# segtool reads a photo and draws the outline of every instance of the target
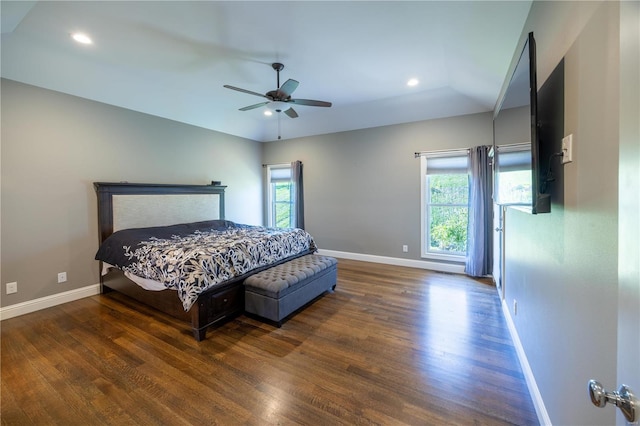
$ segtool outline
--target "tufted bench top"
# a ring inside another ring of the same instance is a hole
[[[326,270],[335,269],[337,262],[335,258],[319,255],[305,255],[260,272],[247,278],[244,282],[245,286],[262,290],[261,293],[277,296],[288,292],[287,289],[292,289],[301,285]]]

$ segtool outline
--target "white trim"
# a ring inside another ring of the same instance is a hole
[[[427,230],[425,226],[426,221],[427,217],[426,206],[426,164],[427,162],[425,157],[420,157],[420,201],[421,205],[420,212],[421,236],[421,247],[420,249],[421,257],[424,257],[427,253],[426,246],[427,248],[427,243],[426,234]]]
[[[77,300],[94,295],[100,294],[100,283],[52,295],[0,308],[0,321],[11,318],[30,313],[65,303]]]
[[[545,406],[534,376],[527,359],[526,354],[520,340],[514,323],[510,314],[509,308],[505,300],[502,300],[502,309],[519,361],[524,374],[528,389],[533,401],[540,425],[551,426],[552,424]]]
[[[281,164],[271,164],[265,165],[266,170],[265,185],[265,199],[266,223],[268,227],[275,227],[274,208],[274,194],[272,190],[272,170],[277,169],[289,169],[292,178],[293,169],[292,171],[292,163],[283,163]],[[290,216],[290,223],[295,222],[294,218]],[[290,194],[292,199],[293,199],[292,194]]]
[[[329,250],[319,249],[318,254],[340,258],[363,261],[377,263],[386,264],[432,270],[442,272],[464,274],[464,265],[456,264],[451,264],[410,259],[397,258],[382,256]]]
[[[461,263],[466,263],[466,255],[442,254],[430,252],[427,252],[427,254],[421,254],[421,258],[425,259],[451,261]]]
[[[451,253],[438,253],[430,252],[428,248],[429,245],[430,233],[429,225],[427,223],[428,215],[427,208],[427,192],[428,188],[427,177],[427,164],[428,158],[447,157],[454,157],[466,155],[468,160],[470,149],[459,149],[455,150],[424,151],[420,153],[416,153],[416,157],[420,154],[420,213],[421,237],[420,246],[421,258],[441,259],[445,260],[460,261],[465,259],[466,254],[459,255]],[[468,211],[470,209],[469,203],[467,204]]]

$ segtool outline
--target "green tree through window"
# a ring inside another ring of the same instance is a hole
[[[292,221],[293,215],[292,208],[293,210],[292,195],[291,193],[292,189],[292,182],[279,182],[277,183],[273,183],[273,189],[274,199],[273,203],[274,215],[273,213],[275,227],[282,228],[286,228],[293,227]]]

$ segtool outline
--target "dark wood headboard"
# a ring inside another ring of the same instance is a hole
[[[144,222],[144,226],[155,226],[204,220],[224,219],[224,194],[226,186],[199,185],[158,184],[123,183],[93,182],[98,198],[98,219],[100,244],[114,232],[114,223],[118,224],[118,208],[114,214],[114,207],[118,207],[118,202],[114,202],[114,196],[119,200],[128,200],[128,204],[133,203],[131,217],[134,222],[138,220]],[[164,209],[158,209],[159,201],[176,199],[180,203],[173,205],[173,216],[158,218],[164,214]],[[184,212],[184,219],[176,219],[174,214]],[[150,216],[148,220],[139,213],[148,213]],[[184,203],[192,203],[191,198],[196,201],[194,207]],[[144,205],[146,199],[150,201],[149,206]],[[197,197],[201,195],[214,197]],[[183,197],[193,195],[194,197]]]

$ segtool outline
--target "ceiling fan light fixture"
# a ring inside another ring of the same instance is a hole
[[[85,34],[81,33],[72,33],[71,35],[72,39],[81,44],[84,44],[89,45],[93,43],[91,38]]]
[[[287,102],[278,101],[274,101],[269,104],[269,109],[276,112],[281,112],[286,110],[289,108],[286,103]]]
[[[273,113],[270,109],[266,109],[264,112],[264,115],[267,116],[272,116],[273,114]]]

